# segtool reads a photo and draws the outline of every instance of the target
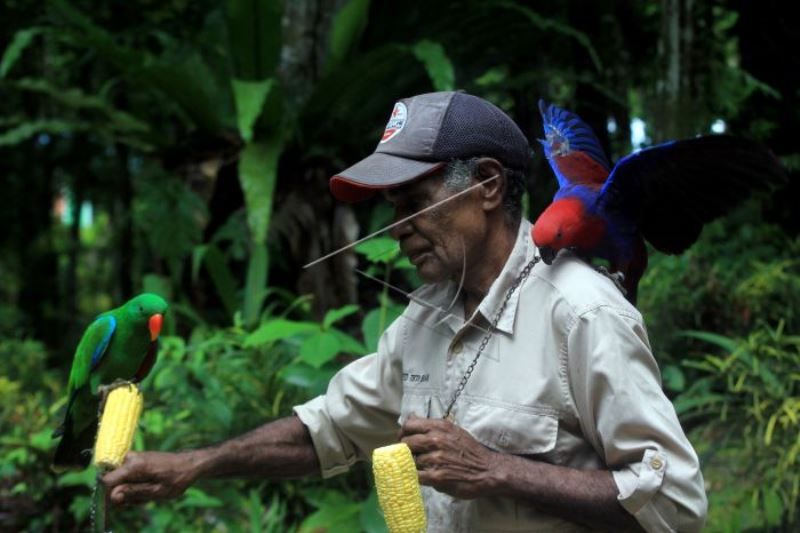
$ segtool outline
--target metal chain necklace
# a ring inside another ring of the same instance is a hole
[[[448,405],[443,418],[448,420],[454,423],[454,417],[452,410],[457,400],[464,389],[475,368],[476,364],[491,338],[502,315],[511,297],[516,290],[528,276],[533,268],[542,259],[537,254],[522,270],[520,274],[509,289],[488,331],[482,339],[476,354],[473,360],[467,368],[458,385]]]

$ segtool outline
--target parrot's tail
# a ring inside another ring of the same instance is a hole
[[[63,427],[63,434],[55,453],[52,466],[55,471],[62,471],[72,469],[82,470],[90,464],[92,455],[97,425],[97,421],[93,420],[90,424],[76,434],[74,431],[72,421],[69,416],[65,421]]]

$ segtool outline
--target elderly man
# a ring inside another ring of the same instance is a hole
[[[397,224],[390,230],[426,284],[412,295],[411,303],[381,338],[377,352],[349,364],[332,379],[326,394],[294,409],[295,416],[276,421],[215,447],[179,453],[132,453],[124,467],[105,476],[113,502],[140,502],[177,496],[199,478],[258,474],[273,479],[319,474],[326,478],[345,471],[357,461],[367,459],[374,448],[402,439],[414,451],[431,531],[581,531],[591,527],[610,530],[697,531],[703,526],[707,504],[697,457],[682,430],[673,408],[661,390],[659,370],[652,355],[641,316],[609,280],[578,259],[564,255],[550,267],[538,262],[529,222],[521,218],[521,194],[530,159],[528,142],[512,120],[490,103],[459,91],[419,95],[396,103],[380,143],[373,154],[330,180],[336,198],[354,202],[380,191],[395,208]]]

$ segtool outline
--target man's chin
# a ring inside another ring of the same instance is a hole
[[[441,282],[450,278],[447,275],[436,263],[436,261],[430,260],[426,260],[416,265],[416,271],[420,279],[427,284],[431,284]]]

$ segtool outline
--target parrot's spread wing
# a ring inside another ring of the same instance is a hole
[[[100,315],[86,330],[77,348],[74,359],[69,381],[69,391],[73,392],[88,383],[90,374],[101,362],[116,329],[116,319],[110,315]]]
[[[768,190],[786,181],[784,170],[772,154],[757,143],[729,135],[714,135],[666,143],[627,156],[618,162],[598,196],[598,207],[610,214],[625,217],[638,225],[643,236],[656,248],[662,252],[676,254],[683,252],[697,240],[703,225],[727,212],[754,192]]]
[[[540,100],[539,107],[543,122],[545,140],[539,141],[544,145],[545,154],[557,178],[561,188],[576,184],[602,184],[609,174],[610,166],[598,139],[592,129],[575,114]]]

